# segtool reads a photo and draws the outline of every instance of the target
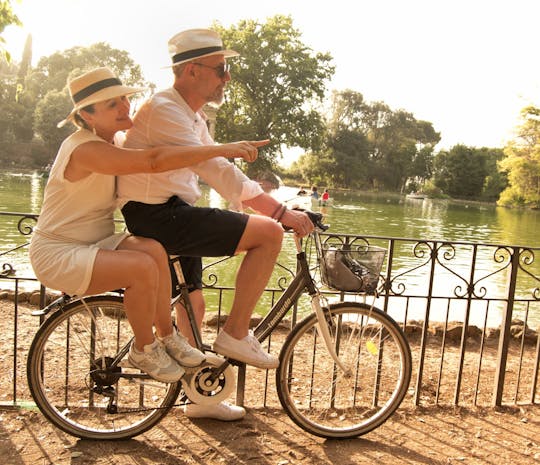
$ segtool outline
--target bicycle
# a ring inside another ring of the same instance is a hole
[[[132,333],[123,309],[121,295],[106,294],[78,299],[64,296],[34,314],[43,316],[51,313],[40,326],[31,344],[27,365],[28,384],[34,401],[46,418],[64,432],[80,438],[106,440],[131,438],[156,426],[175,404],[183,390],[182,400],[198,403],[217,403],[229,397],[235,385],[234,361],[217,356],[204,344],[196,323],[178,258],[171,258],[180,286],[180,294],[171,301],[171,306],[180,301],[184,304],[192,328],[196,346],[207,354],[207,360],[197,367],[188,369],[180,382],[167,384],[156,381],[128,364],[126,358],[132,339]],[[372,305],[358,302],[340,302],[328,305],[313,276],[301,240],[295,236],[297,255],[297,272],[276,303],[254,330],[255,336],[262,342],[269,336],[304,292],[309,294],[313,312],[292,327],[280,351],[280,364],[276,371],[276,388],[281,405],[293,422],[311,434],[328,438],[347,438],[363,435],[384,423],[400,405],[407,391],[411,375],[411,351],[402,330],[390,316]],[[309,213],[317,229],[311,236],[315,243],[323,282],[340,290],[340,279],[349,287],[356,276],[356,291],[373,294],[379,279],[381,260],[375,265],[363,262],[362,257],[371,256],[371,246],[357,246],[342,240],[345,236],[331,235],[324,241],[320,233],[326,229],[320,214]],[[343,269],[355,275],[343,279]]]

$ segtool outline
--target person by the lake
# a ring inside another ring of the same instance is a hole
[[[128,356],[130,363],[159,381],[175,382],[185,374],[184,366],[198,366],[205,358],[180,337],[173,326],[170,311],[171,284],[167,254],[159,242],[146,238],[137,237],[125,232],[116,233],[113,216],[116,206],[115,175],[142,172],[149,173],[181,168],[219,156],[236,156],[252,162],[256,157],[258,143],[239,143],[220,146],[175,147],[159,147],[139,150],[116,147],[117,134],[132,127],[129,96],[145,89],[123,85],[109,68],[96,68],[69,81],[68,86],[74,108],[60,126],[69,121],[75,124],[77,130],[64,140],[53,163],[46,187],[41,211],[29,249],[31,263],[37,277],[43,285],[78,297],[123,288],[125,311],[135,337]]]
[[[258,182],[250,179],[225,158],[217,158],[172,173],[119,176],[118,190],[120,206],[129,230],[135,234],[160,240],[168,253],[182,256],[181,263],[196,314],[197,324],[201,326],[205,310],[204,298],[202,292],[202,256],[228,256],[245,253],[236,277],[235,293],[229,316],[213,345],[216,352],[260,368],[271,369],[278,367],[278,358],[264,351],[249,329],[251,315],[270,277],[280,251],[283,235],[282,225],[292,228],[298,235],[305,236],[314,229],[306,213],[291,210],[263,191]],[[216,32],[206,29],[194,29],[181,32],[170,39],[168,43],[174,82],[172,87],[157,93],[141,106],[134,118],[134,127],[127,132],[126,147],[150,147],[164,144],[197,145],[215,143],[209,133],[206,116],[201,108],[208,103],[219,105],[223,102],[225,88],[231,77],[226,59],[237,56],[237,52],[224,48],[221,38]],[[242,407],[224,403],[214,406],[187,404],[185,411],[188,417],[209,417],[224,420],[237,420],[246,414]],[[193,206],[201,194],[198,181],[199,177],[217,191],[235,211]],[[177,309],[177,321],[182,332],[189,337],[191,333],[182,309]],[[246,207],[259,213],[249,215],[242,212]]]
[[[325,189],[322,195],[320,200],[320,204],[323,206],[327,206],[330,199],[330,195],[328,189]]]
[[[297,194],[297,196],[302,196],[307,195],[307,192],[303,186],[301,186],[298,191]]]
[[[317,186],[312,186],[311,191],[311,198],[315,200],[317,200],[319,199],[319,195]]]

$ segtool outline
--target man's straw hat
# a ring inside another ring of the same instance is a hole
[[[193,29],[182,31],[171,38],[168,43],[168,48],[172,63],[169,67],[190,61],[198,58],[216,55],[224,55],[224,57],[234,57],[239,56],[239,53],[233,50],[224,49],[222,40],[217,32],[207,29]]]

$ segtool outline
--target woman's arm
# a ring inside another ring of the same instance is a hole
[[[76,181],[84,178],[93,172],[102,174],[115,175],[121,175],[139,173],[155,173],[188,167],[215,157],[242,158],[248,162],[254,161],[258,154],[258,148],[267,144],[270,140],[245,141],[219,145],[195,146],[176,146],[158,147],[147,149],[126,149],[117,147],[106,142],[91,141],[80,145],[72,153],[64,175],[70,181]]]

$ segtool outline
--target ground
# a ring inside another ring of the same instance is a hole
[[[188,420],[177,407],[157,427],[131,440],[112,442],[78,440],[57,430],[34,408],[0,408],[0,462],[10,465],[106,464],[111,465],[189,464],[204,465],[227,464],[276,465],[333,464],[345,465],[360,464],[527,464],[540,463],[540,405],[511,406],[498,409],[489,407],[471,408],[442,406],[414,407],[409,399],[384,425],[362,437],[348,440],[327,440],[310,435],[299,428],[276,406],[263,408],[262,394],[250,390],[246,394],[247,417],[241,421],[226,423],[210,420]],[[10,349],[13,345],[13,331],[8,325],[14,306],[0,300],[0,344],[9,349],[0,351],[0,400],[11,399],[9,373],[11,369]],[[35,328],[27,321],[18,328],[18,350],[21,378],[24,373],[24,355],[28,349],[25,339],[31,337]],[[19,320],[30,318],[28,309],[20,307]],[[449,358],[451,365],[456,365],[455,359]],[[428,363],[436,357],[426,357]],[[25,384],[20,378],[19,388]],[[534,354],[529,359],[534,362]]]
[[[341,465],[358,464],[531,464],[540,462],[540,406],[500,409],[463,409],[434,407],[426,409],[401,408],[387,423],[363,437],[350,440],[326,440],[314,437],[297,428],[280,410],[250,409],[244,421],[225,423],[209,420],[187,420],[178,409],[172,412],[153,430],[132,440],[113,442],[95,442],[76,439],[60,432],[53,427],[37,412],[26,410],[0,412],[0,450],[2,462],[10,465],[29,464],[98,464],[121,465],[148,464],[195,464],[202,465],[229,464],[272,465],[337,464]]]

